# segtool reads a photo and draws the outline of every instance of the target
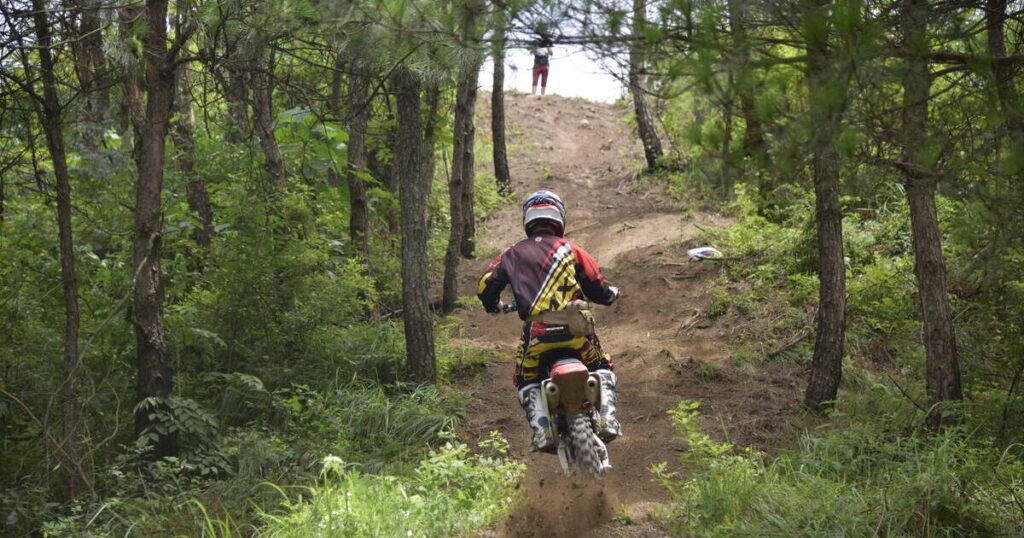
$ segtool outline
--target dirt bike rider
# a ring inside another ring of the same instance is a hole
[[[611,305],[620,295],[619,289],[606,284],[595,260],[584,250],[563,237],[566,219],[565,203],[554,193],[542,189],[528,196],[522,205],[523,223],[527,238],[504,250],[492,261],[479,283],[478,296],[487,312],[495,314],[501,311],[500,293],[506,285],[511,284],[518,316],[525,321],[522,338],[517,351],[514,379],[519,402],[533,431],[531,451],[554,452],[555,444],[541,398],[540,384],[552,362],[568,357],[578,358],[593,372],[598,374],[602,383],[599,438],[608,443],[621,435],[620,426],[615,417],[617,379],[613,372],[614,364],[602,350],[595,335],[574,336],[567,325],[556,325],[539,321],[544,313],[565,310],[573,300],[584,299],[603,305]]]

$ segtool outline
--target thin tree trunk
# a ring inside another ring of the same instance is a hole
[[[429,306],[428,289],[429,283],[427,271],[428,264],[427,249],[428,236],[426,210],[430,187],[423,170],[423,131],[421,126],[420,85],[417,75],[406,66],[398,66],[392,74],[393,88],[397,98],[398,120],[394,158],[397,177],[402,180],[399,196],[401,211],[401,235],[402,285],[407,365],[412,381],[419,383],[432,383],[436,381],[436,365],[433,334],[433,322]]]
[[[733,200],[735,187],[735,169],[733,161],[732,146],[734,118],[734,101],[732,95],[734,88],[734,75],[730,69],[727,78],[728,88],[723,108],[724,125],[722,142],[721,191],[724,200]]]
[[[237,50],[237,42],[234,47],[229,47],[223,78],[224,93],[230,121],[225,132],[225,139],[232,143],[244,143],[251,135],[251,129],[248,109],[250,77],[243,65],[248,63]]]
[[[163,318],[164,291],[161,266],[162,248],[162,187],[165,159],[165,143],[174,90],[174,70],[166,47],[168,0],[147,0],[143,20],[147,26],[143,39],[145,67],[145,115],[136,138],[134,153],[138,171],[134,217],[133,263],[135,270],[134,302],[131,314],[131,321],[135,329],[137,345],[137,397],[140,402],[148,398],[164,399],[170,396],[173,386],[173,374],[167,362]],[[152,455],[156,457],[174,456],[178,451],[174,434],[158,435]],[[135,417],[135,432],[137,437],[155,423],[149,418],[150,410],[140,408]],[[141,87],[136,93],[143,94]]]
[[[133,137],[137,138],[145,127],[146,105],[144,91],[144,78],[141,73],[144,67],[136,69],[130,69],[122,74],[124,93],[120,109],[119,127],[126,130],[125,118],[130,125]],[[145,9],[138,4],[133,4],[120,8],[118,30],[120,39],[130,42],[135,39],[133,32],[133,24],[143,17]],[[140,66],[144,66],[147,58],[136,58]],[[139,142],[133,139],[136,146]]]
[[[461,171],[461,199],[460,209],[462,213],[462,227],[460,241],[460,252],[463,257],[470,259],[474,258],[476,229],[475,222],[475,155],[474,151],[475,137],[475,109],[476,105],[479,71],[481,66],[482,56],[476,55],[472,61],[468,62],[465,70],[460,78],[460,87],[464,89],[464,102],[456,104],[456,115],[462,114],[464,118],[462,135],[464,139],[462,145],[462,157],[460,161]]]
[[[57,184],[57,218],[65,310],[63,367],[63,380],[59,390],[62,412],[62,440],[59,458],[66,474],[68,499],[78,498],[88,480],[82,467],[80,443],[78,429],[81,419],[78,397],[78,340],[80,323],[71,218],[71,188],[63,137],[61,111],[56,89],[57,85],[50,46],[52,42],[49,24],[43,0],[33,0],[34,21],[41,67],[41,76],[43,87],[43,101],[39,116],[44,130]]]
[[[1014,83],[1014,66],[1006,57],[1005,28],[1007,0],[986,0],[987,39],[989,54],[992,58],[992,74],[1004,119],[1016,151],[1024,151],[1024,115],[1019,94],[1016,90]]]
[[[424,179],[429,185],[433,183],[436,169],[435,148],[436,133],[439,120],[438,114],[441,100],[441,88],[439,84],[435,82],[430,82],[424,92],[425,96],[426,119],[427,119],[424,129],[423,154],[424,156]]]
[[[98,151],[103,125],[109,113],[109,91],[111,82],[106,65],[103,47],[103,36],[99,14],[103,2],[99,0],[80,0],[74,3],[80,11],[79,38],[74,45],[76,59],[75,64],[81,86],[86,98],[85,103],[85,112],[86,128],[82,141],[88,153],[93,154]]]
[[[470,91],[469,107],[470,111],[469,119],[466,124],[465,139],[463,146],[464,157],[462,162],[463,172],[462,205],[463,219],[462,239],[460,243],[460,250],[463,257],[472,260],[475,256],[475,238],[476,234],[475,215],[475,126],[473,115],[477,93],[475,80]]]
[[[194,172],[195,162],[195,150],[193,134],[195,122],[192,105],[192,97],[187,68],[183,67],[178,72],[174,108],[177,118],[171,131],[172,140],[175,146],[175,163],[178,170],[186,179],[186,199],[190,209],[198,218],[200,225],[193,232],[193,237],[197,245],[204,250],[210,246],[214,232],[213,225],[213,212],[205,182],[197,177]]]
[[[505,74],[504,66],[505,56],[506,27],[507,23],[505,14],[506,4],[500,0],[495,3],[495,23],[493,53],[493,81],[491,103],[492,151],[495,175],[499,193],[503,195],[509,195],[512,191],[506,144],[504,97],[503,89]]]
[[[640,39],[644,34],[647,22],[646,17],[646,0],[633,0],[633,24],[632,28],[633,38],[630,46],[629,59],[628,85],[633,100],[638,132],[643,145],[647,167],[647,171],[654,171],[657,167],[663,153],[662,147],[646,97],[643,81],[643,74],[645,70],[645,42]]]
[[[449,235],[444,262],[444,273],[442,285],[442,312],[446,314],[452,312],[457,306],[457,277],[461,243],[465,227],[462,192],[464,188],[464,178],[465,168],[462,163],[466,155],[465,146],[467,139],[465,135],[467,118],[466,110],[467,90],[465,73],[460,72],[459,81],[457,88],[453,132],[453,157],[448,183],[450,226]]]
[[[828,31],[823,31],[808,38],[807,48],[808,62],[807,82],[810,95],[810,121],[814,128],[811,137],[812,165],[815,193],[817,239],[819,258],[819,305],[816,326],[816,336],[811,373],[805,397],[805,406],[812,411],[822,413],[836,398],[841,379],[845,324],[845,269],[842,238],[842,216],[839,194],[839,155],[833,139],[841,117],[841,108],[826,109],[823,100],[815,97],[822,92],[836,91],[833,80],[839,70],[834,67],[834,59],[828,45]],[[816,8],[805,16],[812,17],[820,16],[827,1],[816,0]],[[845,92],[845,82],[841,91]]]
[[[351,239],[365,260],[369,257],[369,216],[366,184],[362,177],[366,172],[366,133],[370,115],[369,91],[370,87],[370,79],[364,67],[353,62],[352,70],[349,76],[348,99],[348,110],[350,118],[350,127],[348,145],[348,171],[346,175],[350,196],[350,223],[349,230]]]
[[[901,157],[907,177],[906,190],[909,205],[917,281],[924,328],[923,336],[926,354],[926,383],[931,405],[928,421],[929,427],[938,428],[955,418],[944,403],[962,399],[959,366],[953,326],[946,287],[945,270],[937,215],[934,200],[934,174],[920,172],[928,169],[928,164],[921,159],[927,137],[927,118],[931,79],[927,59],[919,54],[912,54],[908,56],[903,79],[903,133],[904,147]],[[926,29],[929,13],[928,0],[904,0],[901,21],[906,49],[913,51],[912,43],[916,43]]]
[[[269,54],[265,54],[261,52],[255,55],[257,59],[251,77],[253,84],[253,111],[255,118],[256,131],[265,160],[264,166],[269,175],[270,185],[274,191],[279,193],[284,191],[286,182],[283,158],[274,134],[274,122],[271,79],[273,67],[273,61]]]
[[[343,93],[343,72],[346,67],[344,59],[344,55],[339,53],[335,58],[334,66],[331,76],[330,93],[328,97],[327,108],[327,113],[336,118],[340,118],[343,113],[342,107]],[[327,169],[327,181],[329,186],[333,188],[339,188],[343,185],[342,176],[335,167]],[[349,128],[349,137],[352,138],[351,127]]]
[[[764,128],[755,108],[753,73],[747,24],[749,6],[739,0],[728,0],[729,25],[733,43],[734,72],[736,77],[734,89],[739,101],[740,109],[745,125],[745,130],[742,146],[744,155],[760,162],[767,156],[764,147]]]

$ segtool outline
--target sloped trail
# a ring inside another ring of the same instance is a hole
[[[522,500],[507,519],[482,533],[487,536],[664,536],[655,514],[665,506],[669,493],[653,481],[649,466],[661,462],[673,463],[683,446],[674,436],[668,411],[682,399],[702,399],[703,425],[736,443],[758,445],[771,438],[794,413],[800,381],[791,371],[739,371],[730,365],[727,343],[737,336],[742,327],[724,326],[706,317],[719,267],[687,261],[685,250],[694,246],[698,229],[726,224],[727,218],[691,208],[687,217],[677,204],[668,203],[657,187],[632,180],[643,149],[633,136],[626,109],[556,96],[541,99],[521,94],[505,94],[510,163],[516,199],[543,187],[559,193],[568,204],[567,236],[595,256],[608,282],[623,289],[625,296],[611,307],[595,307],[602,344],[614,359],[619,380],[619,416],[625,436],[608,446],[613,469],[600,481],[562,476],[556,457],[528,453],[529,430],[516,399],[512,379],[514,352],[522,324],[514,315],[489,317],[474,299],[458,310],[460,342],[501,352],[485,368],[458,373],[459,388],[472,395],[462,437],[472,443],[497,430],[509,440],[511,456],[525,462],[528,468],[521,482]],[[511,204],[479,224],[479,258],[462,262],[459,285],[461,297],[475,297],[477,280],[497,251],[523,238],[518,205]],[[477,122],[480,136],[489,137],[489,98],[481,96]]]

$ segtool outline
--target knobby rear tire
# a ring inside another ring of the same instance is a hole
[[[570,415],[567,419],[569,437],[576,466],[581,470],[598,478],[610,467],[607,450],[603,442],[599,439],[594,431],[592,420],[587,412],[579,412]]]

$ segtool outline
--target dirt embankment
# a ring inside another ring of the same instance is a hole
[[[459,310],[463,337],[469,344],[503,352],[483,370],[464,373],[459,387],[473,395],[463,433],[468,442],[486,438],[491,430],[500,431],[509,441],[512,456],[525,462],[528,469],[521,483],[523,500],[507,520],[486,531],[489,536],[660,536],[665,534],[652,514],[664,509],[669,494],[652,480],[648,467],[659,462],[674,462],[683,444],[676,440],[667,411],[683,399],[701,399],[704,424],[741,444],[760,444],[795,412],[801,380],[790,372],[740,372],[730,366],[727,342],[736,337],[740,328],[717,323],[704,315],[714,298],[710,291],[719,269],[713,265],[689,262],[684,250],[694,246],[699,229],[725,224],[726,217],[691,210],[688,216],[659,193],[658,187],[633,181],[643,150],[632,134],[627,109],[556,96],[541,99],[521,94],[507,94],[508,141],[515,199],[543,187],[559,193],[568,204],[568,237],[595,256],[609,282],[622,288],[625,297],[609,308],[597,307],[600,340],[613,357],[619,379],[619,416],[626,436],[608,446],[613,469],[600,481],[564,477],[553,456],[527,453],[529,432],[511,382],[514,350],[522,326],[515,316],[488,317],[476,302]],[[512,204],[480,224],[481,252],[491,254],[523,238],[519,209]],[[482,258],[463,262],[460,277],[460,296],[474,296],[477,280],[490,260]],[[481,96],[477,131],[489,137],[489,96]]]

